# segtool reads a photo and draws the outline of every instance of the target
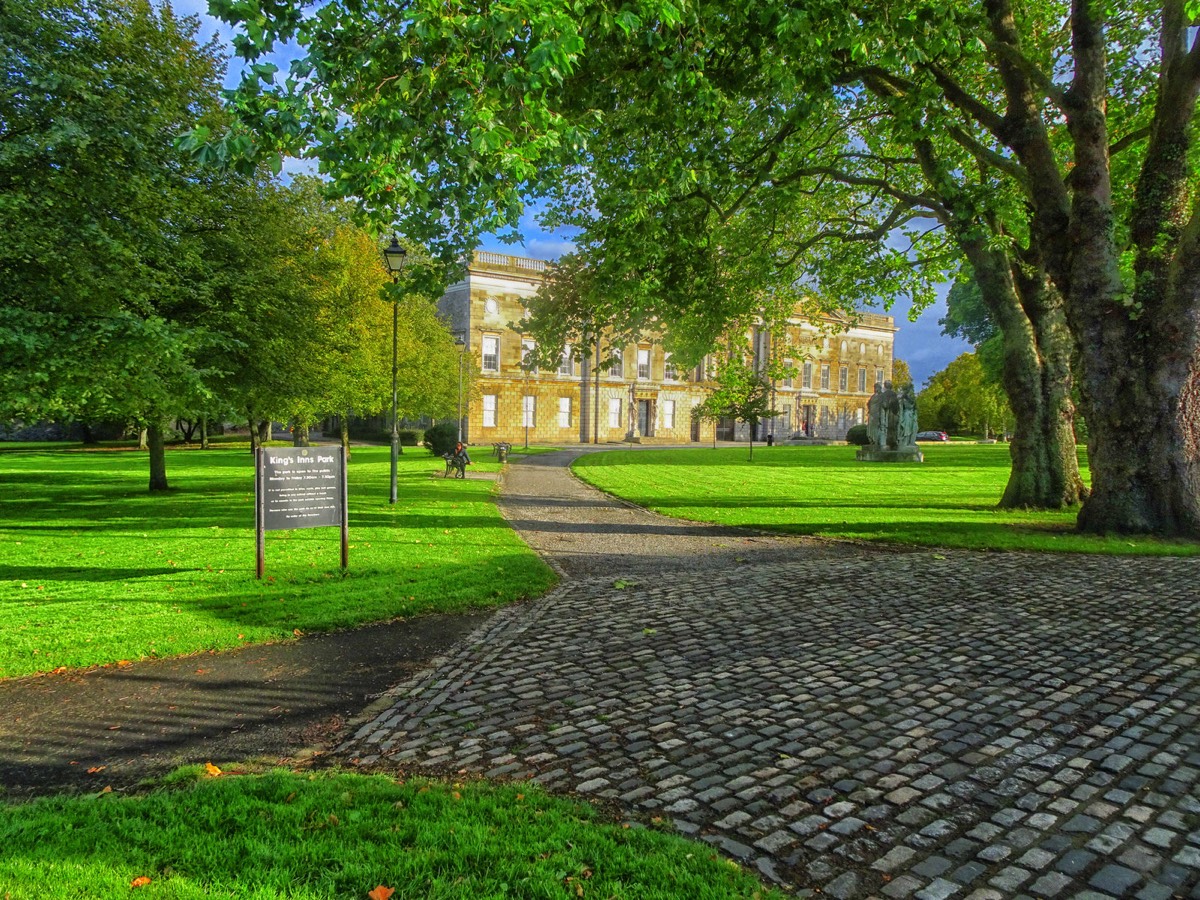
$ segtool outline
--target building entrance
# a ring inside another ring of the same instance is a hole
[[[639,399],[637,402],[637,421],[639,434],[645,437],[652,437],[654,434],[654,420],[653,407],[654,401],[647,399]]]

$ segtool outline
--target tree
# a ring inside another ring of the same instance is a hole
[[[150,489],[166,489],[162,424],[205,396],[206,354],[217,342],[207,327],[179,322],[164,307],[189,293],[178,266],[178,241],[210,187],[174,146],[174,140],[198,120],[216,120],[220,65],[211,48],[196,44],[197,22],[142,0],[99,0],[84,7],[59,0],[15,0],[0,6],[0,55],[5,79],[0,94],[0,222],[5,234],[0,263],[0,415],[30,418],[120,418],[146,427],[150,446]]]
[[[290,3],[230,3],[226,17],[251,19],[254,34],[241,45],[251,59],[280,39],[297,38],[309,51],[287,84],[271,87],[263,70],[240,93],[236,108],[271,150],[301,148],[349,171],[345,187],[383,215],[415,202],[407,220],[452,242],[472,232],[443,203],[514,224],[520,186],[532,191],[562,184],[557,215],[586,229],[580,244],[615,287],[636,277],[648,287],[631,298],[636,318],[695,321],[712,336],[745,298],[731,272],[767,291],[804,275],[831,297],[876,282],[924,293],[929,282],[969,267],[1004,342],[1004,383],[1018,423],[1004,505],[1071,505],[1084,496],[1073,445],[1070,354],[1078,348],[1093,484],[1078,521],[1085,530],[1200,534],[1200,419],[1195,409],[1200,388],[1200,227],[1192,201],[1199,169],[1193,132],[1200,73],[1195,2],[1139,2],[1111,10],[1095,0],[1013,7],[1009,0],[881,3],[855,9],[827,0],[798,5],[772,0],[733,10],[725,3],[536,4],[519,9],[414,1],[401,14],[374,2],[331,3],[306,18]],[[760,272],[731,263],[729,250],[772,265]],[[898,232],[911,240],[903,250],[890,249]]]
[[[993,429],[1007,430],[1013,417],[1002,388],[987,376],[976,353],[967,353],[959,356],[943,370],[931,376],[927,385],[918,397],[918,412],[922,427],[981,433],[987,439]]]
[[[746,363],[740,350],[727,347],[718,364],[714,387],[694,414],[703,420],[716,420],[725,417],[745,423],[749,429],[749,460],[753,459],[754,436],[761,421],[772,418],[778,414],[771,406],[771,379]]]
[[[913,385],[913,381],[909,367],[906,361],[897,358],[893,360],[892,375],[892,381],[894,388],[898,389],[903,386],[908,385]]]

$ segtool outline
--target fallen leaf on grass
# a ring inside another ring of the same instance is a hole
[[[106,769],[108,767],[105,765],[96,766],[90,767],[86,770],[88,774],[95,774],[100,772]]]
[[[222,770],[218,767],[210,762],[205,762],[205,770],[208,775],[214,777],[218,776],[222,774]]]
[[[369,900],[388,900],[394,892],[393,888],[381,885],[368,892]]]
[[[150,884],[152,880],[147,876],[139,876],[133,880],[130,885],[131,888],[139,888]]]

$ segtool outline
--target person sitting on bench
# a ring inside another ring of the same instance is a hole
[[[471,462],[468,452],[462,443],[458,441],[449,458],[450,465],[455,471],[455,478],[461,478],[465,477],[465,466],[471,464]]]

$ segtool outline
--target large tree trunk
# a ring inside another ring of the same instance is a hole
[[[261,444],[259,440],[259,436],[255,421],[252,415],[248,419],[250,446],[251,455],[255,455]]]
[[[350,460],[350,437],[348,427],[348,423],[350,414],[347,410],[340,418],[340,439],[346,460]]]
[[[293,423],[292,434],[293,432],[293,446],[298,447],[310,447],[309,431],[310,431],[308,424],[303,424],[297,421]]]
[[[1057,509],[1077,505],[1087,493],[1079,471],[1074,430],[1074,408],[1071,398],[1071,342],[1059,299],[1040,272],[1021,275],[1022,265],[1012,263],[1005,254],[975,246],[969,253],[983,298],[1003,337],[1003,384],[1016,421],[1010,448],[1012,470],[999,507]]]
[[[1084,398],[1090,432],[1089,457],[1094,489],[1078,518],[1079,529],[1095,533],[1152,533],[1175,536],[1200,536],[1200,360],[1194,330],[1190,345],[1181,349],[1145,333],[1095,347],[1085,353]],[[1128,320],[1109,323],[1108,331],[1152,331]]]
[[[149,487],[150,492],[169,490],[169,486],[167,481],[165,459],[165,443],[161,422],[153,421],[146,429],[150,468]]]
[[[1076,61],[1067,118],[1074,148],[1069,309],[1072,327],[1079,338],[1083,372],[1082,393],[1090,430],[1089,455],[1094,491],[1080,513],[1079,529],[1099,533],[1153,533],[1171,536],[1200,536],[1200,210],[1191,188],[1190,149],[1200,75],[1189,43],[1182,5],[1164,5],[1161,48],[1163,53],[1153,122],[1130,217],[1130,236],[1134,251],[1134,291],[1128,295],[1120,271],[1106,113],[1107,82],[1103,21],[1081,6],[1071,18]]]
[[[259,420],[257,427],[258,433],[259,445],[264,446],[272,437],[271,420]]]
[[[207,450],[210,448],[208,426],[208,420],[206,416],[201,418],[200,422],[201,444],[201,450]]]
[[[919,139],[914,146],[927,182],[940,195],[946,210],[941,217],[972,266],[984,302],[1003,339],[1004,354],[1002,379],[1015,419],[1010,451],[1013,467],[999,507],[1057,509],[1078,504],[1087,493],[1079,472],[1074,434],[1074,409],[1071,399],[1070,336],[1067,330],[1061,295],[1051,288],[1044,247],[1036,241],[1013,255],[994,246],[985,230],[993,225],[980,221],[973,203],[967,202],[945,166],[938,160],[930,142]]]

